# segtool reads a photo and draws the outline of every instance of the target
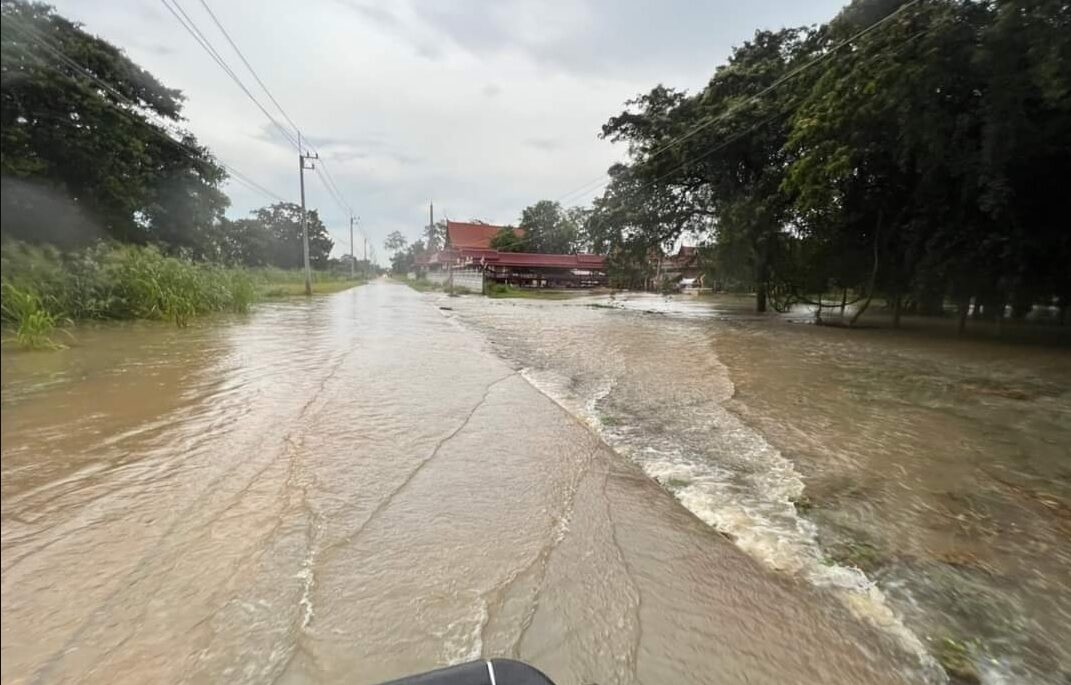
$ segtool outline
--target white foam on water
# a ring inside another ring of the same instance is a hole
[[[447,624],[445,630],[436,636],[441,639],[443,659],[450,665],[469,662],[480,658],[483,650],[482,633],[489,619],[487,604],[481,597],[477,597],[474,601],[477,610],[470,614]]]
[[[312,560],[307,557],[302,567],[295,576],[302,581],[302,595],[299,601],[302,617],[301,626],[302,630],[307,630],[311,624],[315,614],[312,599],[312,595],[315,583],[315,577],[312,568]]]
[[[813,584],[830,590],[852,614],[894,638],[903,648],[917,658],[927,679],[943,680],[943,672],[917,635],[908,628],[887,601],[883,591],[859,569],[829,562],[818,545],[816,526],[810,521],[800,517],[792,501],[804,492],[804,483],[794,465],[755,431],[722,406],[709,418],[720,443],[718,449],[726,458],[722,465],[703,455],[689,454],[671,438],[652,437],[648,432],[637,438],[633,426],[605,423],[597,407],[615,388],[612,378],[598,382],[588,398],[578,395],[570,381],[553,371],[524,368],[520,373],[529,383],[593,429],[614,450],[638,464],[646,474],[659,482],[703,522],[732,537],[738,547],[774,570],[803,577]]]

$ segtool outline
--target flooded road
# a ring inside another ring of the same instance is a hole
[[[465,325],[481,331],[498,353],[523,369],[526,377],[595,429],[611,447],[637,465],[700,518],[768,568],[826,590],[838,604],[909,651],[934,655],[962,677],[990,683],[1065,683],[1071,681],[1071,363],[1068,350],[943,339],[882,330],[848,331],[804,325],[791,318],[750,314],[750,301],[633,295],[559,302],[457,298],[450,302]]]
[[[936,674],[898,631],[899,617],[877,611],[864,615],[838,598],[838,589],[772,568],[758,553],[791,523],[807,534],[801,519],[756,494],[792,468],[773,448],[760,448],[750,428],[718,407],[733,396],[723,368],[692,333],[693,355],[672,361],[684,347],[644,356],[620,353],[657,334],[617,312],[578,308],[509,308],[474,298],[451,299],[452,311],[402,286],[377,283],[327,297],[262,306],[249,316],[201,320],[188,330],[136,323],[79,329],[71,348],[53,353],[4,352],[2,368],[2,656],[2,682],[371,682],[481,656],[514,656],[538,665],[559,683],[654,683],[913,682]],[[694,442],[693,472],[655,469],[639,452],[672,448]],[[713,420],[735,437],[722,444],[725,474],[701,474]],[[638,451],[617,436],[655,428],[686,442],[654,441]],[[737,504],[705,512],[697,502],[720,492]],[[658,387],[620,395],[632,378],[660,380]],[[644,425],[632,417],[667,401],[675,402]],[[809,542],[788,538],[783,558],[792,560]],[[588,423],[588,405],[604,414],[601,424]]]

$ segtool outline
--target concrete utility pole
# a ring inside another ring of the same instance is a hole
[[[351,214],[350,219],[350,271],[351,280],[355,279],[355,266],[354,237],[354,218]]]
[[[303,153],[300,149],[300,137],[299,139],[299,166],[302,234],[303,250],[303,259],[305,279],[305,294],[311,296],[312,292],[311,279],[311,273],[307,219],[305,200],[304,170],[314,170],[315,164],[312,160],[318,159],[318,154]]]

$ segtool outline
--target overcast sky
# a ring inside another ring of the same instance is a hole
[[[396,228],[414,240],[427,220],[427,203],[434,200],[437,217],[515,224],[523,207],[541,199],[586,202],[593,195],[568,194],[600,176],[624,151],[597,137],[601,125],[630,98],[659,84],[699,90],[732,49],[760,29],[825,22],[843,5],[842,0],[572,0],[563,2],[446,0],[205,0],[263,80],[322,156],[383,262],[383,238]],[[216,156],[280,196],[298,201],[297,154],[158,0],[49,0],[64,14],[118,46],[167,85],[185,92],[187,125]],[[271,107],[198,0],[177,0],[265,107]],[[307,178],[309,206],[318,209],[336,241],[335,255],[348,253],[347,215],[330,198],[315,174]],[[273,201],[231,181],[225,189],[233,202],[229,214],[235,218]]]

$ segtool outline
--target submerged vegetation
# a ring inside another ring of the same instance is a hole
[[[493,298],[510,298],[556,300],[570,299],[588,293],[584,291],[572,292],[567,291],[517,288],[503,284],[492,284],[487,287],[487,296]]]
[[[16,304],[23,299],[31,300],[43,311],[58,319],[82,320],[131,319],[165,320],[183,326],[195,315],[224,311],[245,312],[256,296],[254,281],[249,272],[165,255],[155,247],[101,243],[79,251],[61,252],[54,248],[7,242],[1,254],[4,290],[3,319],[5,323],[27,318],[29,306]]]
[[[0,284],[2,292],[2,314],[4,322],[12,322],[14,335],[11,340],[20,346],[32,349],[55,348],[61,346],[51,338],[56,327],[57,317],[43,308],[40,299],[34,294],[20,289],[5,281]]]
[[[3,313],[6,341],[37,348],[57,346],[52,333],[66,322],[83,320],[142,319],[170,321],[182,327],[200,313],[246,311],[255,298],[304,293],[303,275],[297,270],[303,263],[303,223],[307,226],[310,263],[321,272],[314,277],[317,291],[335,291],[354,283],[343,276],[355,268],[366,275],[376,270],[367,261],[350,264],[329,257],[334,244],[317,211],[280,200],[241,219],[230,219],[224,213],[231,202],[222,190],[228,172],[182,123],[184,97],[133,62],[123,51],[41,3],[6,0],[0,6],[4,24],[2,43],[4,85],[0,100],[0,208],[0,232],[3,238]],[[56,55],[54,45],[62,46],[65,55]]]
[[[156,247],[101,243],[82,250],[67,252],[10,241],[4,243],[2,253],[2,323],[14,333],[4,339],[20,346],[39,349],[59,346],[52,333],[63,323],[82,320],[145,319],[167,321],[183,327],[195,316],[216,312],[246,312],[258,298],[304,293],[302,272],[272,268],[231,268],[164,254]],[[314,289],[318,292],[335,292],[356,283],[327,272],[314,272]]]

